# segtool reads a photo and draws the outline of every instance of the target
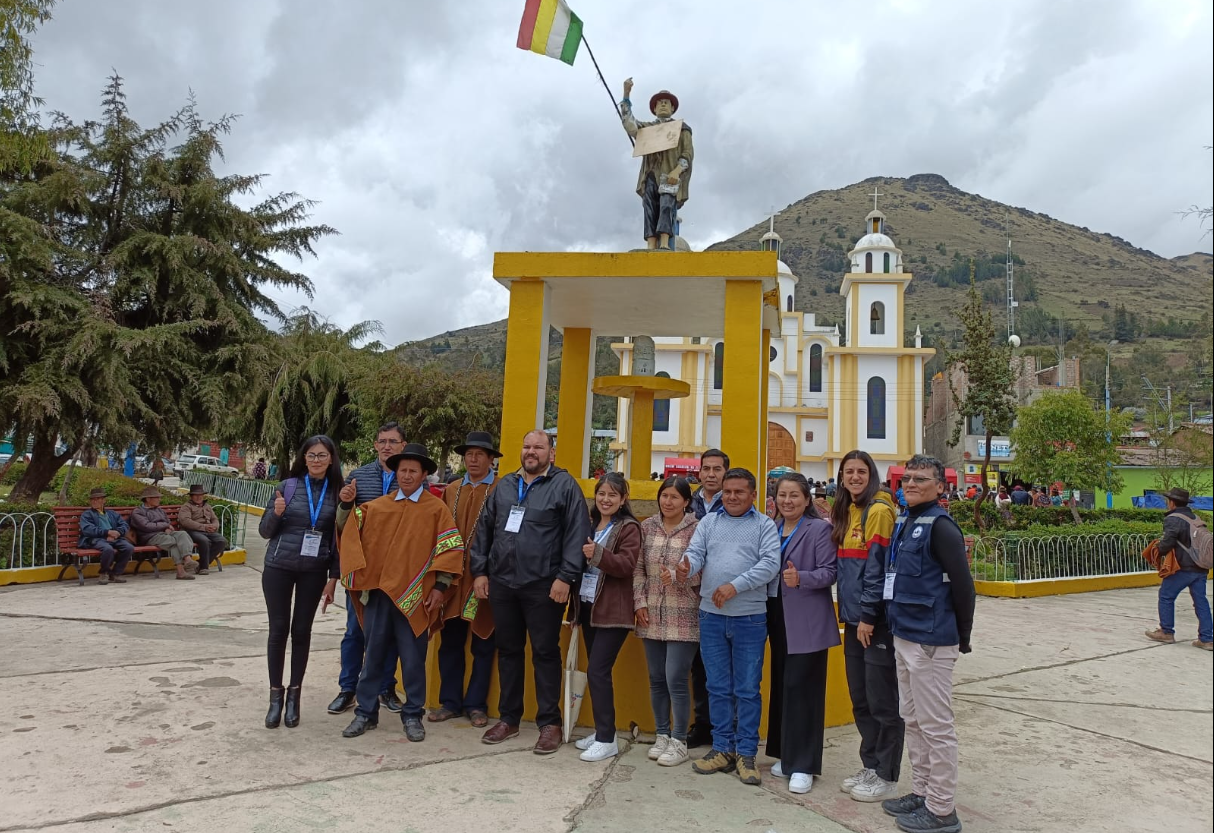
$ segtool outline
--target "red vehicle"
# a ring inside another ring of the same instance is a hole
[[[697,477],[700,469],[700,460],[697,458],[680,458],[668,457],[664,459],[664,464],[663,479],[675,475],[684,477],[695,476]]]

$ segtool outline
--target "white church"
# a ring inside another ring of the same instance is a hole
[[[856,447],[872,454],[884,480],[890,466],[898,466],[923,448],[923,367],[935,351],[924,347],[917,327],[912,348],[904,345],[904,293],[913,276],[905,270],[902,252],[885,232],[885,215],[875,208],[865,219],[865,232],[849,254],[850,269],[839,288],[845,299],[845,328],[818,326],[815,314],[795,311],[796,278],[783,260],[779,261],[780,333],[772,333],[768,382],[768,470],[785,465],[818,482],[836,475],[842,456]],[[722,366],[728,347],[718,335],[693,338],[655,337],[655,373],[690,383],[690,397],[655,402],[650,471],[663,473],[669,458],[697,458],[705,449],[717,447],[729,453],[729,439],[720,437]],[[632,339],[611,346],[620,359],[620,374],[631,373],[633,352]],[[626,435],[610,447],[617,453],[616,469],[630,470]],[[774,230],[774,217],[769,231],[762,236],[759,248],[780,253],[782,240]],[[629,425],[629,400],[620,399],[616,425]]]

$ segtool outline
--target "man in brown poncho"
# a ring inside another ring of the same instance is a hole
[[[471,573],[466,560],[464,570],[447,598],[443,613],[444,623],[438,654],[440,707],[429,714],[428,719],[433,722],[441,722],[466,713],[474,727],[484,727],[488,723],[487,700],[495,650],[492,615],[489,600],[478,600],[473,593]],[[486,498],[496,485],[496,476],[492,468],[493,461],[501,456],[488,432],[470,432],[464,444],[454,450],[463,456],[466,473],[462,480],[448,485],[442,497],[454,519],[467,549]],[[471,646],[472,668],[466,691],[464,685],[469,628],[472,632]]]
[[[689,195],[689,183],[694,155],[691,128],[683,123],[677,144],[664,150],[648,153],[643,156],[636,190],[642,200],[644,215],[644,236],[649,249],[671,249],[671,239],[676,233],[677,210],[683,206]],[[656,120],[648,122],[635,120],[630,97],[633,83],[630,77],[624,83],[624,96],[619,106],[623,126],[628,134],[635,138],[640,130],[646,127],[671,121],[679,106],[678,97],[664,89],[651,97],[649,105]]]
[[[464,545],[446,505],[426,489],[425,477],[438,469],[421,444],[411,443],[385,463],[396,475],[398,490],[355,509],[353,521],[345,523],[340,543],[342,580],[361,622],[366,644],[366,656],[356,689],[356,717],[343,732],[343,737],[355,737],[378,726],[379,695],[383,683],[381,671],[390,652],[399,656],[406,701],[401,712],[406,736],[414,743],[426,738],[422,719],[426,694],[426,657],[430,633],[442,627],[441,615],[447,591],[464,570]]]

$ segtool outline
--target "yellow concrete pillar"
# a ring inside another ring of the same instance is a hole
[[[761,411],[761,430],[760,461],[756,477],[760,486],[756,500],[757,508],[761,511],[765,511],[766,485],[766,474],[769,468],[768,457],[770,385],[771,379],[768,371],[770,351],[771,331],[764,328],[762,335],[762,343],[761,354],[763,358],[764,368],[760,392],[762,404]]]
[[[762,282],[755,280],[728,280],[725,285],[724,330],[725,349],[723,375],[721,415],[721,447],[730,455],[731,465],[748,469],[762,479],[763,448],[766,443],[766,426],[763,416],[765,380],[767,357],[763,354],[764,334],[762,323]]]
[[[595,339],[591,330],[584,328],[565,328],[563,339],[557,422],[558,464],[577,478],[587,477],[591,434],[592,377]]]
[[[654,392],[639,389],[631,401],[631,417],[629,435],[629,478],[633,480],[649,480],[651,473],[650,467],[652,451],[653,413]]]
[[[898,370],[896,383],[891,389],[887,389],[887,410],[889,406],[891,397],[896,406],[898,429],[897,445],[899,454],[904,461],[913,455],[916,446],[914,405],[915,401],[915,363],[918,357],[900,356],[897,361]]]
[[[511,282],[504,377],[501,440],[500,448],[504,455],[503,471],[510,471],[518,464],[524,435],[535,428],[543,428],[549,343],[548,306],[549,289],[544,281],[520,279]]]
[[[858,443],[859,403],[862,391],[858,377],[858,363],[855,355],[844,355],[841,362],[841,405],[840,410],[842,446],[841,450],[845,453],[860,447]]]

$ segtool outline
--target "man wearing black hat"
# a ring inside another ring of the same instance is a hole
[[[385,657],[399,658],[406,699],[401,714],[407,739],[412,742],[424,741],[425,731],[422,721],[426,692],[426,656],[430,634],[442,627],[442,611],[446,592],[463,571],[464,549],[461,537],[446,506],[426,488],[426,477],[438,469],[421,444],[411,443],[386,462],[396,473],[397,491],[356,508],[341,532],[340,546],[342,582],[357,610],[366,642],[366,658],[356,688],[356,715],[342,736],[355,737],[377,727]]]
[[[188,502],[180,507],[178,517],[178,525],[189,534],[197,550],[199,557],[198,575],[208,575],[210,562],[217,558],[228,549],[228,542],[224,536],[219,533],[220,525],[216,514],[206,501],[206,492],[201,484],[194,484],[189,487]]]
[[[89,493],[89,509],[84,510],[79,519],[80,537],[78,544],[81,548],[98,550],[100,554],[100,572],[98,584],[105,585],[111,582],[126,583],[122,575],[129,561],[134,556],[134,546],[126,537],[128,525],[116,512],[105,507],[107,494],[104,489],[96,488]]]
[[[449,595],[444,610],[444,623],[438,655],[440,707],[429,714],[428,719],[433,722],[441,722],[466,713],[474,727],[484,727],[488,724],[487,702],[494,652],[492,613],[488,601],[477,600],[473,592],[471,571],[465,558],[464,571]],[[464,444],[454,450],[462,455],[466,472],[461,481],[451,483],[444,491],[443,500],[455,520],[466,549],[473,538],[474,529],[487,497],[496,485],[496,476],[492,468],[493,461],[501,456],[488,432],[470,432]],[[464,687],[468,630],[472,630],[472,668],[466,691]]]
[[[677,210],[687,201],[693,154],[692,129],[684,123],[679,131],[679,138],[666,148],[643,155],[636,191],[642,200],[644,215],[644,237],[649,249],[671,249],[670,240],[676,233]],[[657,120],[650,122],[638,121],[634,118],[630,96],[633,84],[630,77],[623,83],[624,96],[619,106],[623,125],[629,136],[636,137],[641,129],[673,121],[673,113],[678,109],[678,97],[666,90],[660,91],[652,96],[649,105]]]
[[[130,518],[130,525],[135,529],[137,544],[154,546],[169,554],[175,564],[177,580],[193,580],[194,576],[187,572],[187,567],[192,567],[194,563],[190,556],[193,552],[194,544],[188,533],[182,530],[173,530],[166,512],[161,506],[162,493],[154,486],[147,486],[141,494],[142,506],[134,510]]]
[[[541,734],[533,750],[536,754],[553,754],[562,744],[560,630],[571,587],[580,583],[585,563],[582,547],[593,534],[589,514],[580,486],[568,472],[553,465],[552,439],[537,428],[523,437],[520,470],[506,475],[484,504],[469,551],[476,599],[492,601],[500,684],[499,721],[483,734],[483,743],[496,744],[518,735],[524,706],[525,648],[530,638],[537,700],[536,722]]]
[[[1199,565],[1194,558],[1194,541],[1199,536],[1208,536],[1204,522],[1189,508],[1190,493],[1184,488],[1174,488],[1163,494],[1167,510],[1163,524],[1163,534],[1158,543],[1158,553],[1161,561],[1170,553],[1174,553],[1180,570],[1162,579],[1159,590],[1158,603],[1159,628],[1144,634],[1151,640],[1169,644],[1174,643],[1175,600],[1186,588],[1191,596],[1198,621],[1198,638],[1191,645],[1214,652],[1214,625],[1206,592],[1207,568]]]

